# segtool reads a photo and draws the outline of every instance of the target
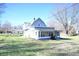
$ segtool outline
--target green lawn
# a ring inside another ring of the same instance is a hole
[[[20,36],[14,35],[0,35],[0,56],[63,56],[72,55],[70,56],[74,55],[72,56],[79,55],[79,36],[67,37],[69,38],[58,40],[40,40],[26,39]]]

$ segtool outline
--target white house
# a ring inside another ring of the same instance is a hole
[[[35,19],[34,17],[34,22],[32,24],[28,23],[25,23],[23,26],[24,33],[24,37],[28,38],[39,39],[50,39],[51,38],[51,34],[57,33],[56,37],[57,36],[59,36],[59,32],[55,30],[55,29],[51,27],[47,27],[45,23],[39,18],[35,20]]]

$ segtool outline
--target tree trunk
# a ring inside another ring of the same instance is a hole
[[[66,30],[66,31],[67,36],[69,31],[67,30]]]

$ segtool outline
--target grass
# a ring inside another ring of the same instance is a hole
[[[79,56],[79,36],[74,36],[66,38],[59,40],[40,40],[26,39],[20,36],[14,35],[0,35],[0,56],[76,56],[74,55],[78,56],[77,55]]]

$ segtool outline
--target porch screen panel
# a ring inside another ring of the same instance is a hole
[[[49,36],[49,32],[41,32],[41,37]]]

